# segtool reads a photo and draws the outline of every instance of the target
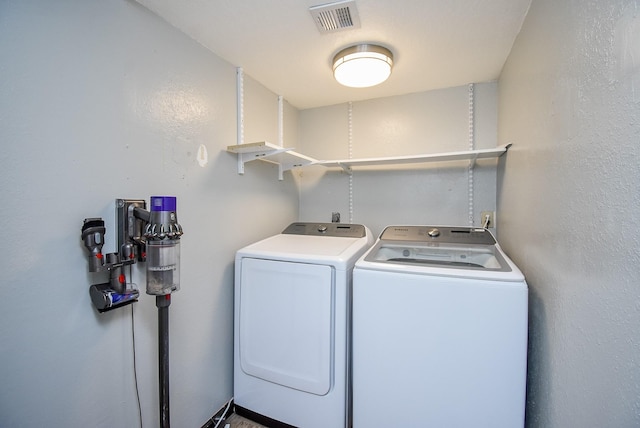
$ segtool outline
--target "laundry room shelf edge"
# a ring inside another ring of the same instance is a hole
[[[504,154],[513,144],[509,144],[491,149],[482,149],[431,154],[369,158],[332,160],[318,160],[296,152],[289,148],[285,148],[268,142],[255,142],[228,146],[226,151],[239,155],[238,173],[244,173],[244,164],[249,161],[260,160],[278,164],[280,168],[280,181],[284,171],[297,167],[312,165],[319,165],[327,167],[339,167],[350,173],[353,167],[364,166],[395,165],[418,163],[440,162],[468,160],[473,162],[478,159],[497,158]]]

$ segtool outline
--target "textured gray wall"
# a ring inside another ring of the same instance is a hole
[[[317,159],[330,160],[349,158],[350,141],[352,158],[370,158],[464,151],[469,149],[469,86],[458,87],[351,103],[351,131],[349,125],[349,104],[343,104],[300,111],[300,151]],[[386,225],[397,224],[469,225],[469,183],[467,169],[468,161],[429,163],[383,167],[355,167],[351,178],[339,168],[311,167],[299,171],[301,221],[330,221],[332,211],[341,211],[343,223],[348,221],[352,212],[354,223],[362,223],[370,227],[374,234],[379,234]],[[497,147],[497,83],[475,84],[473,90],[474,130],[475,149],[483,149]],[[473,197],[474,225],[480,225],[480,211],[495,211],[496,173],[496,159],[477,161],[473,174]]]
[[[134,427],[139,425],[133,377],[131,311],[134,307],[138,377],[144,427],[158,426],[157,319],[154,297],[142,295],[138,304],[99,315],[89,302],[89,284],[107,281],[104,274],[88,274],[87,253],[79,237],[84,218],[102,216],[107,223],[106,252],[115,251],[114,198],[145,198],[158,194],[177,195],[178,218],[185,232],[181,242],[181,290],[173,296],[170,312],[171,419],[175,427],[200,427],[232,396],[233,316],[233,256],[239,247],[278,232],[298,217],[297,190],[290,176],[278,183],[276,167],[260,163],[241,177],[236,173],[236,157],[223,150],[236,142],[236,69],[132,1],[0,1],[0,201],[4,244],[0,253],[0,427]],[[247,84],[247,135],[272,140],[277,136],[277,97],[250,80]],[[202,144],[208,149],[209,163],[201,168],[195,157]],[[133,280],[144,290],[144,267],[133,266]]]
[[[499,140],[515,143],[502,162],[498,183],[498,225],[502,245],[524,272],[530,287],[530,336],[527,423],[528,427],[640,427],[640,21],[638,1],[572,1],[534,0],[499,82]]]

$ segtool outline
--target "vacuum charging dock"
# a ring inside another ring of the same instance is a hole
[[[82,228],[82,240],[89,253],[89,271],[94,273],[109,272],[109,282],[92,285],[89,289],[91,300],[98,312],[104,312],[136,302],[141,293],[128,283],[125,271],[125,266],[147,261],[147,243],[153,246],[153,251],[162,253],[161,257],[153,257],[153,260],[165,259],[167,254],[179,260],[179,253],[176,249],[182,230],[176,219],[175,210],[175,198],[153,197],[162,204],[172,200],[174,202],[167,210],[162,206],[157,207],[150,212],[146,210],[146,202],[141,199],[116,199],[117,253],[102,254],[106,229],[102,218],[85,218]],[[169,284],[164,284],[157,290],[147,290],[147,294],[166,295],[179,288],[179,284],[172,280]],[[169,269],[173,271],[177,270],[177,263],[173,263]]]
[[[89,271],[93,273],[109,272],[109,281],[105,283],[95,284],[90,287],[90,296],[93,304],[98,311],[102,313],[137,301],[140,293],[137,289],[128,287],[125,271],[125,266],[136,263],[135,251],[126,251],[124,246],[118,243],[118,252],[103,254],[102,249],[106,232],[105,223],[102,218],[88,218],[84,220],[82,231],[82,240],[89,253]],[[119,206],[119,199],[116,203],[116,213],[118,217],[118,223],[121,223],[120,214],[122,210]],[[121,231],[118,235],[118,241],[123,234]],[[144,200],[141,206],[144,207]],[[136,205],[140,205],[139,200]]]

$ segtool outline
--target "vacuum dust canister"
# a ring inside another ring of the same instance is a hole
[[[151,196],[150,219],[145,231],[147,258],[147,282],[146,293],[150,295],[166,295],[179,290],[180,286],[180,238],[183,233],[182,228],[177,221],[176,206],[176,197],[166,196]]]

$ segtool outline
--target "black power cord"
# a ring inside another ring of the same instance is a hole
[[[132,341],[133,367],[135,388],[137,403],[139,419],[140,428],[143,428],[143,424],[141,406],[139,388],[138,386],[137,369],[136,348],[135,343],[135,329],[134,312],[134,308],[135,304],[131,304],[131,319]],[[132,269],[130,264],[129,269],[129,278],[132,278]]]

